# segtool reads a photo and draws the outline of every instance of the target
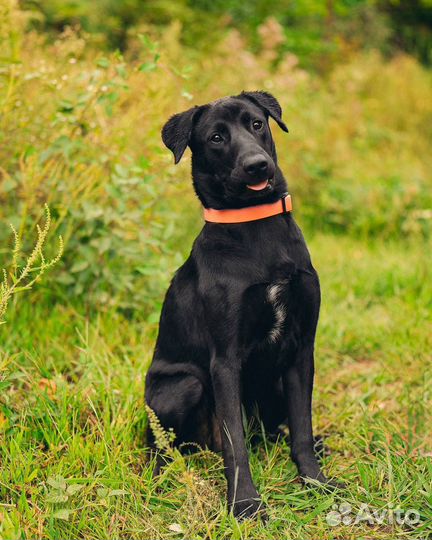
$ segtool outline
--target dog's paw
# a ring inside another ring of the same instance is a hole
[[[231,505],[231,509],[233,513],[237,520],[241,520],[258,517],[264,521],[266,521],[268,518],[264,505],[258,495],[237,500]]]

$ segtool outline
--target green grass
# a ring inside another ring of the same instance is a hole
[[[431,316],[432,284],[430,278],[432,254],[420,240],[364,241],[341,236],[307,234],[313,259],[322,279],[323,303],[317,342],[317,372],[314,399],[314,430],[324,435],[332,454],[325,458],[324,470],[347,483],[346,492],[326,493],[300,486],[286,443],[264,443],[251,452],[252,472],[258,488],[268,506],[269,522],[265,525],[253,520],[239,524],[226,510],[221,456],[205,452],[185,459],[179,457],[153,482],[145,451],[144,375],[152,354],[157,325],[124,318],[113,310],[84,317],[82,308],[44,302],[43,284],[38,302],[18,301],[9,313],[8,323],[1,327],[0,484],[0,538],[273,538],[277,539],[296,538],[425,538],[432,535],[431,388]],[[421,515],[419,527],[365,523],[329,526],[325,515],[344,502],[353,505],[353,517],[364,502],[373,511],[389,508],[416,509]]]
[[[131,35],[125,55],[105,51],[77,29],[69,29],[53,41],[42,33],[25,31],[26,16],[15,2],[0,0],[0,165],[0,264],[13,284],[13,257],[9,221],[15,226],[22,249],[16,260],[21,269],[31,251],[46,201],[54,218],[46,247],[47,260],[56,253],[56,235],[64,236],[64,255],[31,292],[13,295],[0,334],[0,538],[212,538],[411,539],[431,537],[432,510],[431,367],[432,290],[430,241],[432,230],[432,97],[431,72],[406,55],[385,59],[375,51],[361,53],[347,50],[321,75],[301,69],[295,56],[278,49],[291,47],[282,28],[270,20],[260,25],[260,34],[274,37],[252,53],[245,37],[230,31],[209,50],[191,50],[183,45],[179,24],[143,28],[144,38]],[[153,350],[160,307],[169,278],[187,254],[201,223],[200,208],[190,186],[190,152],[177,167],[160,139],[160,128],[171,114],[243,90],[269,89],[280,100],[291,134],[274,131],[281,168],[287,176],[294,203],[322,281],[323,303],[317,343],[317,369],[314,406],[315,431],[324,435],[332,453],[325,458],[324,470],[348,483],[346,491],[328,494],[299,485],[286,443],[266,443],[250,451],[253,474],[271,517],[265,526],[254,520],[239,524],[226,511],[223,467],[220,456],[204,452],[188,459],[178,456],[157,481],[152,480],[145,447],[144,378]],[[418,510],[422,519],[417,527],[362,522],[328,525],[326,515],[345,502],[353,506],[352,518],[363,503],[372,511],[397,508]]]

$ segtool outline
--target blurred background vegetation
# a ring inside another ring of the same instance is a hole
[[[154,324],[158,316],[162,292],[173,269],[184,258],[201,219],[190,186],[188,165],[172,166],[170,154],[161,144],[159,132],[168,116],[195,104],[246,89],[265,89],[278,96],[291,132],[287,138],[277,133],[281,165],[288,178],[302,224],[310,229],[387,238],[413,235],[429,237],[431,229],[432,101],[430,62],[432,3],[428,0],[412,2],[357,0],[240,2],[105,0],[86,1],[50,0],[17,3],[12,0],[1,0],[0,181],[1,221],[11,221],[21,236],[42,214],[45,201],[50,205],[56,234],[61,234],[66,245],[62,264],[55,268],[45,297],[87,304],[88,308],[115,307],[132,316],[137,311]],[[9,228],[0,229],[0,240],[7,267]]]
[[[431,51],[432,35],[432,2],[428,0],[254,0],[248,3],[237,0],[122,0],[97,0],[90,2],[83,0],[23,0],[22,7],[32,10],[32,26],[54,34],[63,31],[66,26],[80,26],[103,46],[127,50],[129,38],[138,30],[151,25],[161,30],[173,20],[179,21],[182,26],[180,41],[184,45],[197,50],[210,49],[216,39],[220,39],[227,30],[235,28],[248,38],[253,51],[259,49],[261,42],[259,27],[265,19],[272,17],[282,25],[285,41],[281,43],[280,52],[288,51],[297,55],[301,64],[323,70],[322,62],[334,61],[347,49],[365,49],[378,48],[388,55],[399,49],[412,54],[428,65],[432,61]]]

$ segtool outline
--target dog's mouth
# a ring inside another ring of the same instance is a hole
[[[247,188],[254,191],[262,191],[270,187],[271,187],[273,179],[271,178],[270,178],[255,184],[247,184]]]

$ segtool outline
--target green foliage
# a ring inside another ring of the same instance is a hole
[[[404,0],[378,0],[378,4],[383,11],[387,13],[391,17],[393,28],[393,32],[391,38],[392,45],[402,49],[417,56],[420,60],[426,64],[431,65],[432,61],[432,2],[429,0],[416,0],[412,1]]]
[[[149,3],[138,0],[97,0],[90,2],[83,0],[33,0],[22,3],[29,9],[34,26],[56,32],[63,31],[65,27],[78,25],[91,34],[95,42],[126,50],[132,36],[151,25],[162,28],[174,21],[180,22],[182,26],[182,42],[191,47],[209,51],[224,35],[229,28],[237,28],[247,35],[256,50],[260,45],[259,26],[268,18],[273,17],[282,24],[286,38],[286,49],[300,57],[301,64],[322,70],[327,68],[349,49],[368,49],[376,47],[386,53],[403,50],[416,55],[422,61],[430,65],[432,45],[432,7],[429,0],[403,1],[385,0],[277,0],[255,0],[248,2],[237,0],[167,0],[155,0]]]
[[[22,63],[17,75],[6,68],[5,73],[13,82],[5,106],[7,121],[2,132],[3,144],[0,152],[3,159],[1,194],[5,218],[10,219],[17,228],[22,228],[28,220],[35,221],[37,214],[34,202],[41,199],[49,201],[55,218],[55,229],[62,234],[67,248],[62,267],[54,277],[58,287],[53,292],[82,299],[90,306],[116,306],[122,309],[147,309],[149,316],[154,318],[159,308],[159,284],[155,296],[153,284],[166,279],[164,254],[168,252],[165,243],[173,226],[162,228],[160,210],[156,205],[167,187],[159,181],[155,186],[145,145],[133,156],[126,155],[121,125],[112,139],[112,124],[120,120],[119,111],[128,105],[128,81],[131,71],[141,80],[156,67],[158,58],[152,42],[146,42],[141,64],[130,68],[120,55],[98,56],[82,63],[78,58],[82,39],[72,33],[59,40],[54,47],[59,59],[59,72],[53,75],[52,66],[42,57],[29,65],[29,72],[24,72]],[[152,140],[148,146],[153,150],[155,145]],[[169,211],[163,219],[169,219]]]

